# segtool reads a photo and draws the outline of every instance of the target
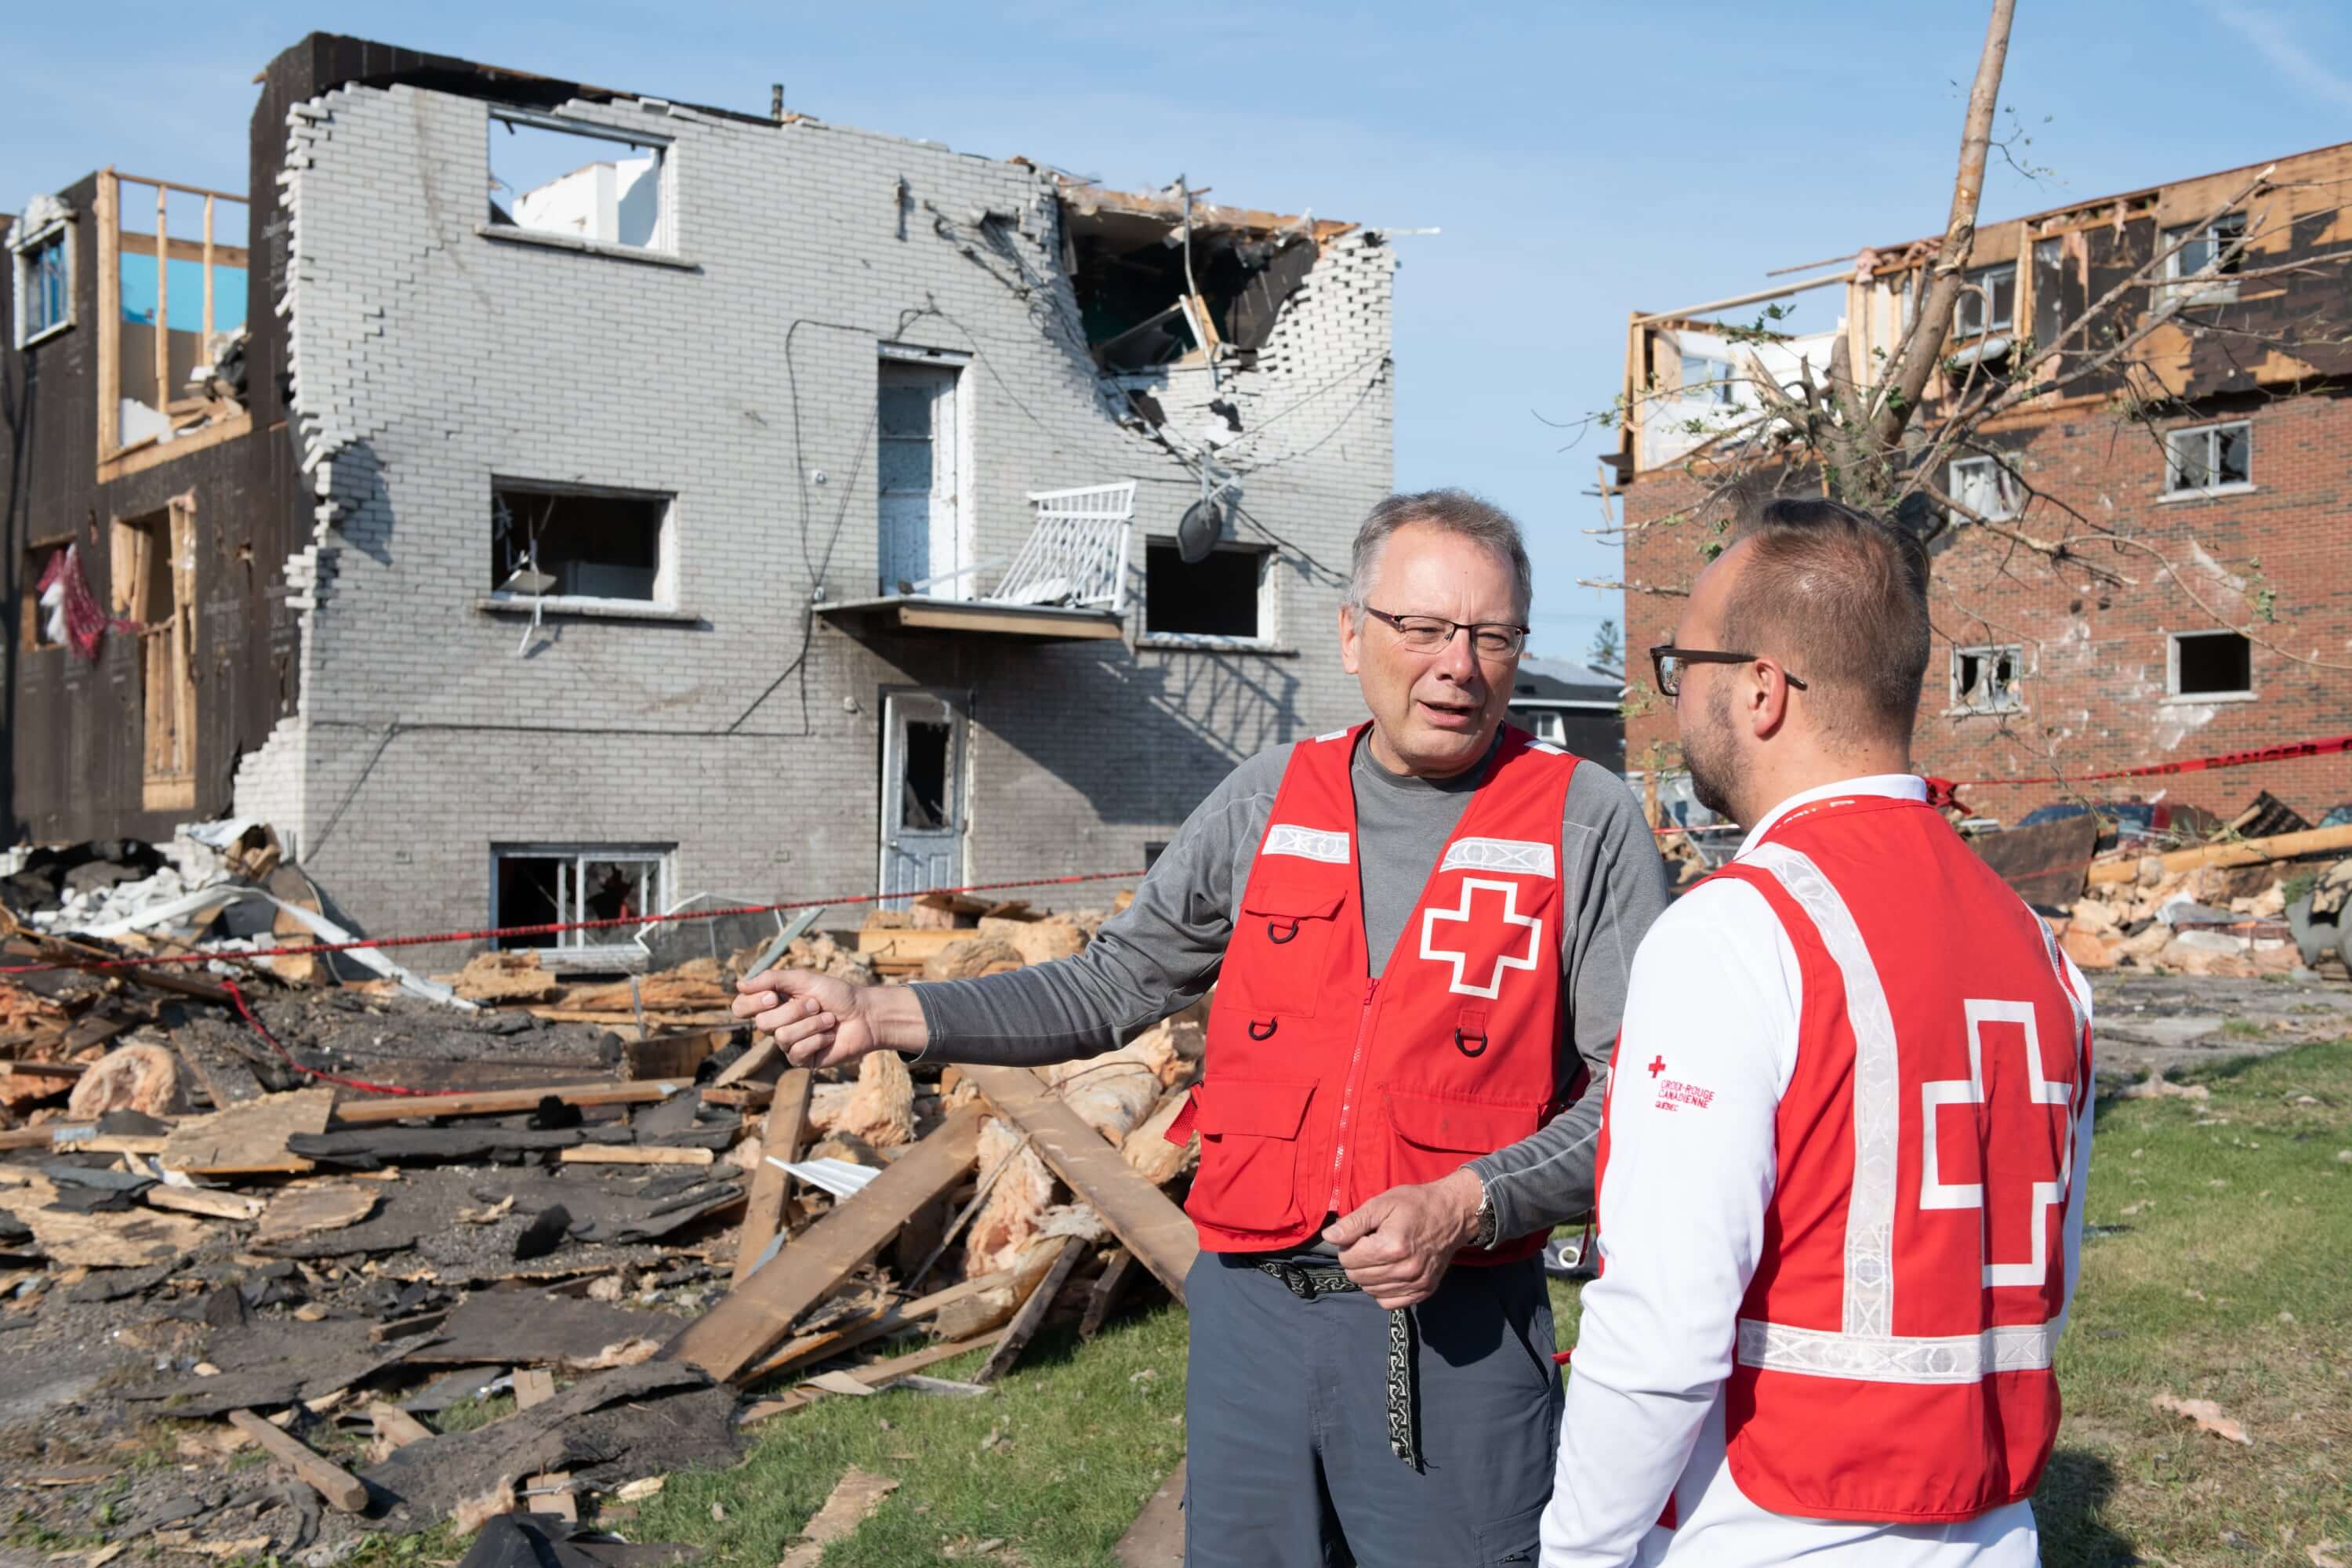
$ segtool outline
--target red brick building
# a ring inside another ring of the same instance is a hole
[[[2339,208],[2352,165],[2350,145],[1986,226],[1978,234],[1952,337],[1918,424],[1930,431],[1969,363],[1995,374],[2024,363],[2091,304],[2130,282],[2099,331],[2127,334],[2154,308],[2176,312],[2115,366],[2026,400],[1937,465],[1937,487],[1999,523],[1948,528],[1935,541],[1936,638],[1913,749],[1920,771],[1967,782],[1970,807],[2007,821],[2055,798],[2168,799],[2232,815],[2264,787],[2313,820],[2352,796],[2352,755],[2337,753],[2232,769],[2066,784],[2003,782],[2081,775],[2352,732],[2352,223]],[[1755,414],[1746,379],[1794,380],[1801,357],[1819,374],[1841,334],[1858,365],[1893,350],[1933,243],[1865,250],[1851,268],[1795,288],[1843,287],[1845,316],[1832,331],[1757,344],[1727,337],[1772,294],[1634,319],[1629,331],[1627,422],[1612,486],[1627,530],[1624,619],[1633,703],[1625,745],[1629,769],[1656,767],[1672,797],[1674,715],[1649,692],[1644,648],[1668,639],[1686,586],[1718,535],[1706,497],[1745,459],[1711,434]],[[2144,281],[2130,281],[2179,240],[2179,251]],[[2020,540],[2068,542],[2055,561]]]

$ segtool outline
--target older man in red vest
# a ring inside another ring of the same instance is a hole
[[[1631,795],[1615,776],[1502,724],[1530,605],[1528,558],[1508,517],[1458,491],[1391,497],[1360,529],[1339,635],[1343,665],[1359,678],[1370,721],[1262,753],[1243,764],[1192,814],[1126,910],[1076,959],[979,980],[864,991],[802,972],[749,977],[736,1009],[776,1035],[797,1062],[839,1062],[880,1047],[949,1059],[1036,1064],[1107,1050],[1215,985],[1202,1079],[1174,1137],[1202,1136],[1202,1160],[1187,1205],[1205,1248],[1190,1279],[1188,1561],[1197,1568],[1532,1562],[1560,1410],[1539,1249],[1549,1226],[1587,1208],[1599,1103],[1580,1082],[1605,1079],[1632,948],[1665,900],[1659,859]]]
[[[1696,584],[1671,646],[1653,649],[1660,691],[1674,698],[1695,794],[1751,831],[1735,858],[1655,923],[1637,957],[1603,1131],[1599,1203],[1601,1275],[1586,1291],[1541,1561],[1548,1568],[1658,1562],[1738,1567],[1799,1561],[1923,1568],[2039,1562],[2031,1497],[2051,1453],[2060,1410],[2052,1363],[2075,1274],[2091,1131],[2090,993],[2045,926],[1951,831],[1908,768],[1908,742],[1930,644],[1925,555],[1914,540],[1834,502],[1781,500],[1768,504]]]

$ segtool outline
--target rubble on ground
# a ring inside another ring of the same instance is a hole
[[[883,1054],[840,1070],[792,1068],[732,1020],[734,984],[761,948],[617,980],[550,972],[530,951],[482,953],[441,979],[248,956],[278,942],[276,901],[297,876],[267,829],[246,824],[143,844],[16,853],[0,885],[0,1436],[26,1521],[112,1549],[332,1563],[363,1531],[405,1532],[455,1521],[486,1563],[526,1552],[605,1563],[659,1561],[657,1550],[598,1540],[594,1520],[680,1468],[730,1463],[750,1426],[837,1395],[885,1388],[954,1354],[992,1347],[970,1393],[1016,1370],[1023,1344],[1050,1319],[1098,1326],[1110,1310],[1179,1291],[1193,1240],[1177,1204],[1198,1148],[1165,1141],[1201,1064],[1202,1007],[1078,1069],[941,1068]],[[937,961],[983,973],[1078,952],[1105,916],[950,899],[790,942],[782,961],[862,982],[915,977]],[[792,1175],[825,1157],[868,1173],[833,1191]],[[272,890],[246,921],[215,893]],[[163,953],[202,962],[89,968]]]

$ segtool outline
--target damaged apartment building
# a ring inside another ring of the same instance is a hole
[[[2025,375],[2029,394],[1933,458],[1927,482],[1983,521],[1937,528],[1948,507],[1915,492],[1900,520],[1932,536],[1935,642],[1913,748],[1920,772],[1958,781],[1970,808],[2006,821],[2061,798],[2170,800],[2231,816],[2265,787],[2313,822],[2352,796],[2352,757],[2300,743],[2341,735],[2352,712],[2352,569],[2344,493],[2352,458],[2352,216],[2345,208],[2352,143],[1980,226],[1948,341],[1914,428],[1933,433],[1960,388]],[[1820,276],[1679,311],[1635,313],[1629,331],[1622,441],[1602,475],[1626,534],[1625,642],[1634,650],[1669,641],[1685,586],[1716,546],[1727,478],[1818,494],[1818,479],[1760,460],[1758,426],[1757,377],[1795,387],[1804,366],[1822,383],[1839,338],[1856,366],[1884,365],[1909,327],[1937,240],[1868,248]],[[1671,815],[1699,821],[1675,773],[1673,717],[1637,652],[1626,742],[1630,766],[1659,772]],[[2048,782],[2271,748],[2275,764],[2071,784]],[[1759,314],[1816,288],[1843,304],[1834,327],[1793,333]],[[2093,331],[2061,341],[2063,328],[2089,313]]]
[[[1391,480],[1391,247],[1366,226],[1215,205],[1202,191],[1113,194],[1023,159],[988,159],[784,111],[742,114],[540,78],[340,37],[310,36],[261,73],[247,193],[208,192],[107,170],[26,202],[11,222],[0,475],[18,622],[7,658],[8,816],[33,840],[167,835],[174,823],[232,814],[268,821],[348,916],[373,934],[632,917],[715,900],[758,901],[1139,868],[1229,767],[1255,750],[1348,722],[1360,706],[1331,636],[1354,527]],[[635,952],[628,928],[536,938],[558,962],[608,967]]]

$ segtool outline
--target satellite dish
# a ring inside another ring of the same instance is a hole
[[[1199,564],[1211,555],[1224,532],[1223,505],[1221,499],[1211,497],[1196,501],[1186,510],[1178,525],[1176,532],[1180,558],[1186,564]]]

